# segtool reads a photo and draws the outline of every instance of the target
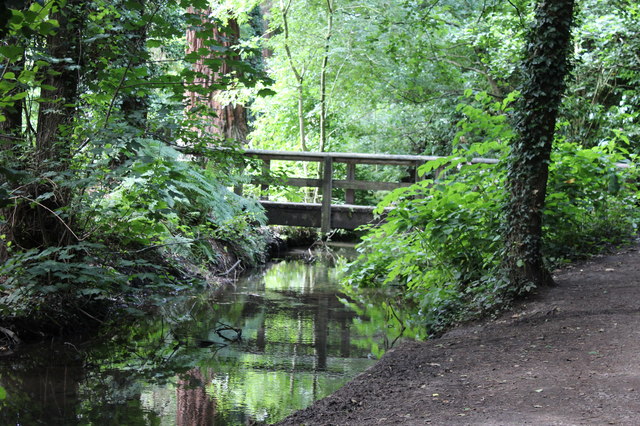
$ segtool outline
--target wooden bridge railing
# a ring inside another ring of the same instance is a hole
[[[349,210],[351,214],[358,212],[363,213],[365,217],[372,217],[373,206],[355,206],[355,190],[392,190],[397,188],[409,186],[420,179],[416,169],[425,162],[441,158],[436,156],[398,155],[325,152],[301,152],[279,151],[253,150],[245,150],[245,156],[258,158],[263,161],[262,176],[254,176],[253,182],[261,185],[263,191],[267,190],[269,185],[268,178],[271,166],[271,161],[275,160],[301,162],[316,162],[321,164],[322,178],[294,177],[288,177],[283,184],[288,186],[299,187],[313,187],[321,189],[322,201],[313,214],[318,215],[319,209],[321,231],[326,234],[333,227],[346,227],[351,230],[353,225],[332,226],[332,210],[337,209],[338,205],[332,205],[332,188],[345,188],[345,204],[339,205],[344,210]],[[356,165],[391,165],[408,167],[412,174],[411,182],[400,182],[366,181],[356,179]],[[297,204],[302,208],[301,203],[270,203],[264,199],[262,203],[276,212]],[[346,164],[346,179],[334,179],[334,166],[337,162]],[[474,158],[471,163],[497,163],[496,159]],[[242,192],[242,188],[236,188],[236,192]],[[363,219],[361,224],[369,222]],[[308,211],[311,204],[307,204]],[[309,220],[310,225],[315,222]]]

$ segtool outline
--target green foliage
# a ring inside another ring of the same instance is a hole
[[[469,151],[428,163],[419,170],[424,174],[441,168],[440,178],[424,180],[407,189],[393,192],[379,205],[379,209],[393,207],[387,216],[387,222],[367,233],[359,247],[360,255],[357,261],[350,266],[347,283],[357,286],[376,286],[399,285],[408,298],[415,301],[420,320],[426,322],[432,331],[438,329],[457,315],[462,315],[461,306],[468,303],[467,310],[482,310],[503,301],[501,293],[506,284],[498,272],[502,257],[499,213],[504,197],[501,184],[504,178],[503,166],[483,164],[467,165],[468,159],[488,149],[498,149],[498,144],[474,147]]]
[[[449,157],[427,163],[419,171],[428,178],[410,187],[391,192],[378,207],[378,213],[391,206],[386,222],[369,230],[358,247],[360,256],[346,268],[345,283],[352,287],[399,287],[407,298],[416,306],[412,322],[423,324],[429,334],[436,332],[456,321],[501,307],[512,298],[514,290],[509,284],[503,266],[505,249],[502,231],[504,207],[507,201],[505,189],[507,151],[505,145],[513,136],[513,131],[505,120],[504,113],[509,111],[508,103],[488,102],[486,95],[478,94],[474,100],[481,103],[460,105],[467,118],[461,121],[457,139],[462,142],[479,138],[486,142],[473,144]],[[559,141],[554,152],[544,218],[544,252],[549,266],[564,260],[599,252],[611,245],[626,241],[634,235],[640,216],[637,212],[637,171],[629,159],[635,159],[614,139],[599,147],[581,148],[575,144]],[[489,156],[500,159],[499,164],[469,164],[471,158]],[[617,167],[619,162],[625,162],[626,168]]]
[[[563,105],[562,113],[568,123],[560,130],[569,142],[574,142],[587,146],[597,145],[613,136],[613,132],[623,129],[627,137],[633,141],[637,141],[640,134],[638,111],[640,75],[638,71],[640,63],[640,59],[636,54],[639,48],[640,32],[640,9],[635,2],[613,2],[594,0],[582,2],[577,18],[580,23],[574,32],[575,58],[573,77],[568,86],[567,95]],[[628,148],[633,152],[639,152],[635,142]]]
[[[526,1],[501,3],[441,1],[428,7],[420,2],[399,2],[371,1],[364,3],[353,3],[336,0],[334,4],[333,31],[329,42],[327,76],[328,150],[335,151],[446,155],[451,153],[454,125],[460,117],[454,109],[463,90],[488,91],[499,100],[512,89],[517,79],[513,58],[520,55],[525,24],[532,5]],[[273,97],[256,101],[252,108],[258,115],[251,138],[255,146],[270,149],[293,149],[297,146],[297,85],[284,44],[283,24],[280,9],[273,7],[269,22],[272,33],[265,45],[274,53],[266,60],[267,70],[275,81]],[[288,16],[289,42],[293,63],[304,72],[303,91],[304,99],[303,112],[310,150],[317,149],[319,141],[319,77],[322,67],[322,51],[327,28],[323,3],[298,0],[292,1]]]
[[[582,148],[575,143],[565,142],[557,142],[552,158],[544,218],[544,241],[546,257],[553,259],[563,259],[581,257],[607,250],[611,246],[628,240],[637,233],[637,225],[640,218],[637,207],[638,197],[638,173],[635,163],[636,155],[631,155],[618,141],[612,140],[592,148]]]
[[[235,47],[223,47],[212,31],[225,25],[221,19],[203,23],[200,16],[186,13],[187,6],[206,7],[205,2],[173,1],[156,3],[88,1],[73,0],[65,3],[47,2],[44,6],[36,1],[25,10],[12,10],[6,45],[0,49],[0,56],[6,65],[0,79],[0,110],[2,117],[0,164],[0,253],[2,282],[2,308],[5,315],[62,318],[65,311],[103,314],[98,305],[108,305],[121,300],[136,307],[138,297],[157,291],[174,291],[196,282],[182,273],[183,263],[217,267],[223,246],[250,265],[263,261],[265,236],[256,229],[264,223],[264,214],[257,202],[240,198],[227,189],[236,182],[229,172],[237,157],[236,143],[197,131],[210,112],[194,108],[186,112],[183,103],[186,90],[199,93],[242,85],[250,88],[266,78],[259,70],[249,66],[244,57],[237,60]],[[203,88],[200,74],[190,66],[203,57],[210,66],[217,67],[224,60],[235,70]],[[196,53],[186,54],[185,31],[194,27],[200,28],[205,46]],[[47,115],[57,108],[62,119],[48,127]],[[57,47],[55,37],[71,30],[68,43]],[[77,94],[59,91],[70,85],[76,76]]]
[[[123,254],[110,251],[106,246],[85,242],[63,247],[50,247],[44,250],[34,249],[14,254],[2,267],[2,274],[8,277],[3,284],[3,295],[0,299],[0,311],[4,317],[30,318],[31,321],[42,321],[46,318],[61,329],[72,326],[78,321],[80,315],[84,310],[93,311],[95,315],[101,316],[107,312],[98,310],[96,314],[93,303],[110,299],[118,295],[127,295],[130,304],[138,292],[156,290],[177,290],[187,284],[181,284],[173,277],[169,268],[160,266],[142,259],[126,259]]]
[[[173,239],[224,238],[236,234],[242,236],[248,223],[264,224],[264,213],[256,202],[240,198],[219,183],[220,179],[212,168],[201,169],[180,158],[181,154],[173,148],[155,140],[137,139],[129,148],[133,150],[130,161],[108,175],[106,180],[112,183],[103,189],[109,192],[95,192],[87,194],[86,199],[80,201],[100,211],[100,215],[85,218],[95,223],[97,234],[105,236],[124,236],[124,245],[137,245],[166,244]]]

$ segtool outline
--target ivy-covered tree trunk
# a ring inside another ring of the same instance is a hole
[[[565,78],[569,69],[569,50],[574,7],[574,0],[539,0],[534,23],[529,35],[524,70],[524,80],[521,100],[516,117],[517,136],[512,144],[507,182],[509,194],[506,223],[507,263],[510,280],[514,290],[520,294],[534,287],[552,285],[554,280],[542,261],[542,221],[550,158],[559,106],[565,89]]]
[[[61,4],[60,9],[51,16],[59,21],[59,29],[47,37],[47,54],[54,59],[49,66],[43,82],[42,96],[43,100],[40,104],[38,116],[36,142],[36,159],[40,161],[49,160],[64,160],[68,158],[70,144],[66,141],[61,141],[59,137],[61,126],[72,122],[75,111],[75,103],[78,91],[79,75],[78,59],[79,55],[80,30],[82,23],[79,10],[84,2],[80,0],[69,0]]]
[[[32,173],[37,177],[52,173],[56,174],[67,170],[71,154],[70,133],[69,128],[75,117],[80,71],[79,62],[82,21],[80,12],[84,4],[82,0],[59,1],[50,17],[58,21],[59,27],[46,37],[46,55],[49,65],[43,69],[35,138],[35,148],[29,160]],[[69,204],[71,197],[69,189],[60,185],[50,178],[43,178],[23,186],[19,202],[10,209],[7,222],[11,224],[11,242],[21,249],[67,245],[74,240],[70,230],[71,220],[63,211]],[[27,118],[27,128],[32,129],[34,124]]]
[[[225,56],[220,66],[216,71],[205,64],[205,58],[195,63],[195,71],[207,75],[194,82],[206,88],[211,87],[213,88],[204,96],[194,92],[187,93],[190,108],[205,106],[216,114],[210,118],[210,123],[203,132],[219,135],[224,138],[241,142],[245,142],[248,134],[247,115],[245,105],[230,103],[221,103],[217,98],[219,91],[213,87],[230,77],[233,70],[226,59],[239,60],[239,56]],[[229,48],[237,44],[240,33],[239,25],[235,19],[230,19],[223,31],[217,27],[213,26],[213,37],[222,47]],[[198,37],[197,29],[189,29],[186,35],[188,46],[187,54],[208,46],[205,39]],[[191,6],[188,13],[200,14],[204,23],[209,23],[211,10],[207,9],[198,12]]]

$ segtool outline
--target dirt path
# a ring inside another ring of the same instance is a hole
[[[375,365],[334,394],[287,418],[282,424],[293,425],[340,424],[363,425],[477,424],[494,425],[530,424],[539,425],[599,425],[603,424],[640,425],[640,252],[635,248],[612,256],[603,257],[567,268],[556,274],[557,287],[539,294],[498,319],[455,329],[441,338],[426,342],[408,342],[389,352]]]

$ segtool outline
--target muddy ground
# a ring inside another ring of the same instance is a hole
[[[458,424],[513,425],[527,424],[542,425],[640,425],[640,253],[633,247],[615,255],[600,257],[556,272],[557,287],[540,292],[497,319],[468,325],[452,330],[441,338],[426,342],[406,342],[389,352],[376,364],[334,394],[283,420],[282,425],[418,425],[423,424],[446,425]]]

